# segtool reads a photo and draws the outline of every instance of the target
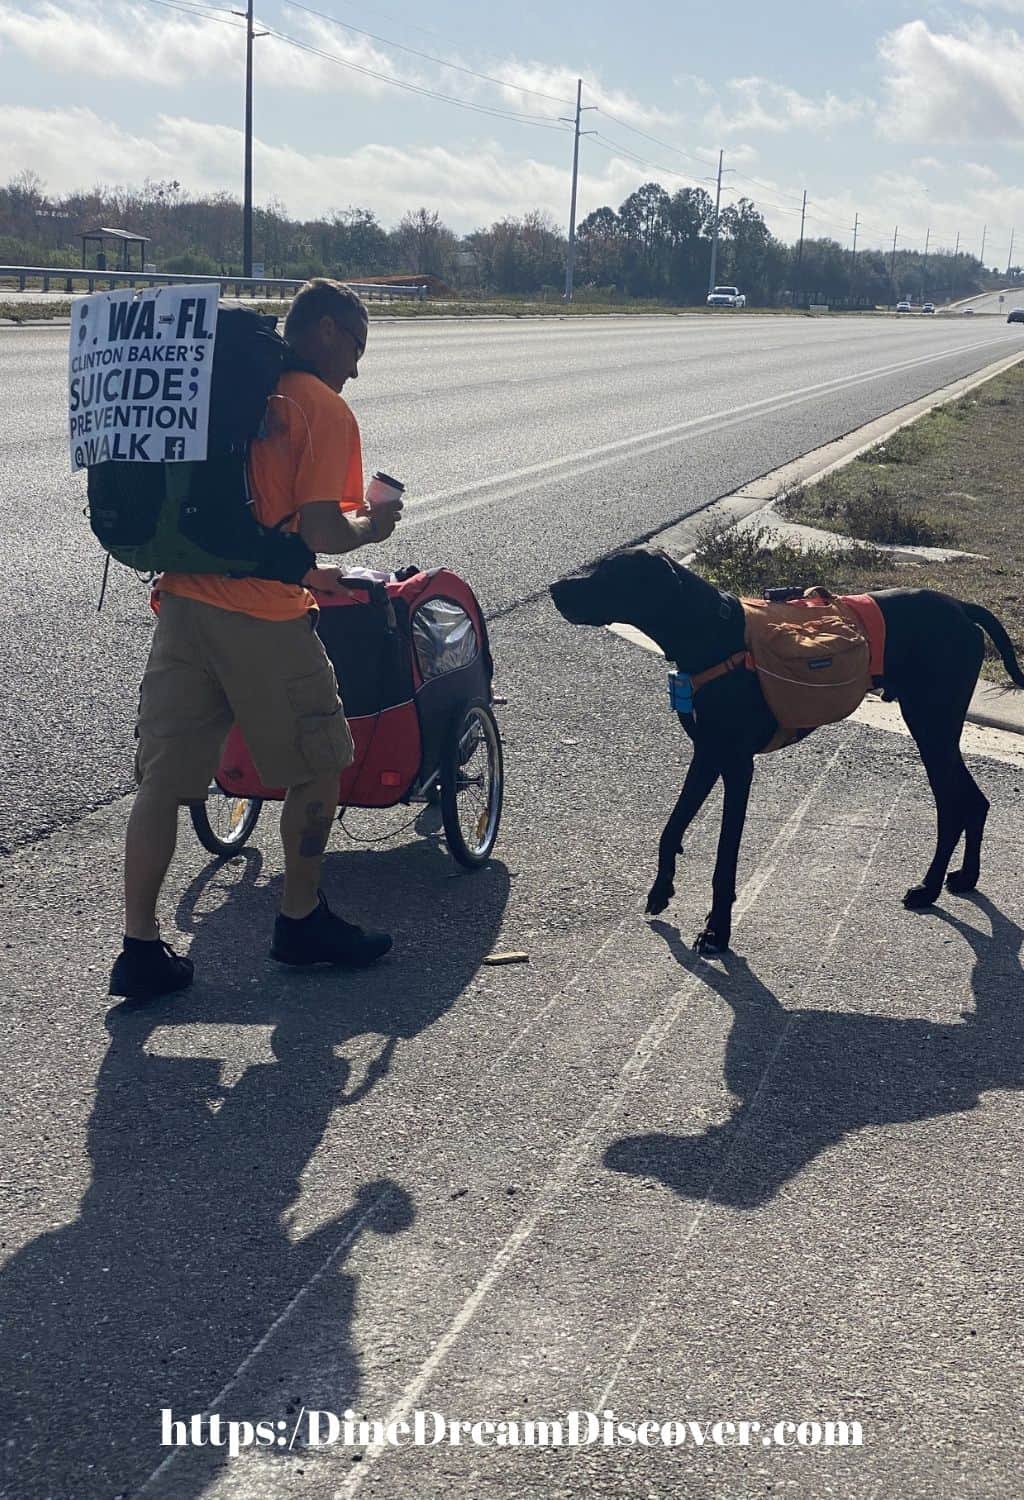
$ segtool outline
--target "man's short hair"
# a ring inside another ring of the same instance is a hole
[[[365,348],[368,325],[368,315],[365,305],[349,286],[335,280],[317,277],[310,280],[298,291],[287,313],[284,330],[285,339],[293,344],[325,316],[329,316],[355,339],[360,356]]]

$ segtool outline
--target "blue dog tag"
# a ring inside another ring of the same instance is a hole
[[[685,714],[693,714],[693,693],[691,676],[673,669],[668,675],[670,708],[675,712]]]

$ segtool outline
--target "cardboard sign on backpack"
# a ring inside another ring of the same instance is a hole
[[[285,373],[313,374],[276,331],[276,319],[239,306],[217,309],[216,287],[165,288],[137,299],[126,293],[84,299],[86,313],[73,313],[70,397],[72,463],[86,468],[89,526],[110,557],[143,575],[177,572],[260,578],[297,585],[316,560],[289,517],[272,527],[260,523],[250,482],[248,453],[262,430],[268,400]]]
[[[206,458],[214,342],[217,328],[218,286],[151,287],[138,295],[130,289],[98,293],[73,301],[70,339],[68,402],[70,455],[73,472],[107,461],[153,463],[201,461]]]

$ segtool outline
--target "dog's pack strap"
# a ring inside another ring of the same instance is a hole
[[[692,690],[694,694],[707,684],[739,668],[752,666],[749,654],[746,650],[741,650],[723,661],[701,672],[692,674],[691,678]]]

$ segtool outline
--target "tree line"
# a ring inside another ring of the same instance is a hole
[[[273,200],[254,210],[254,257],[268,276],[299,278],[323,274],[350,279],[400,273],[433,275],[461,292],[558,296],[564,281],[567,240],[550,216],[538,211],[505,218],[461,236],[425,206],[410,210],[389,230],[369,208],[346,208],[309,221],[291,218],[282,202]],[[0,264],[78,265],[81,233],[103,226],[125,228],[148,238],[147,258],[162,272],[241,275],[242,209],[231,194],[192,195],[177,180],[147,181],[141,189],[104,187],[52,197],[36,174],[26,170],[0,189]],[[753,200],[744,197],[722,209],[719,218],[715,281],[740,287],[751,306],[806,305],[817,301],[845,307],[869,307],[901,299],[944,301],[969,296],[1003,279],[970,254],[852,251],[830,238],[808,238],[790,245],[773,235]],[[714,231],[714,201],[703,188],[684,187],[671,194],[654,181],[632,192],[616,210],[606,205],[587,215],[577,227],[576,284],[578,296],[651,299],[677,305],[701,304],[708,289]]]

